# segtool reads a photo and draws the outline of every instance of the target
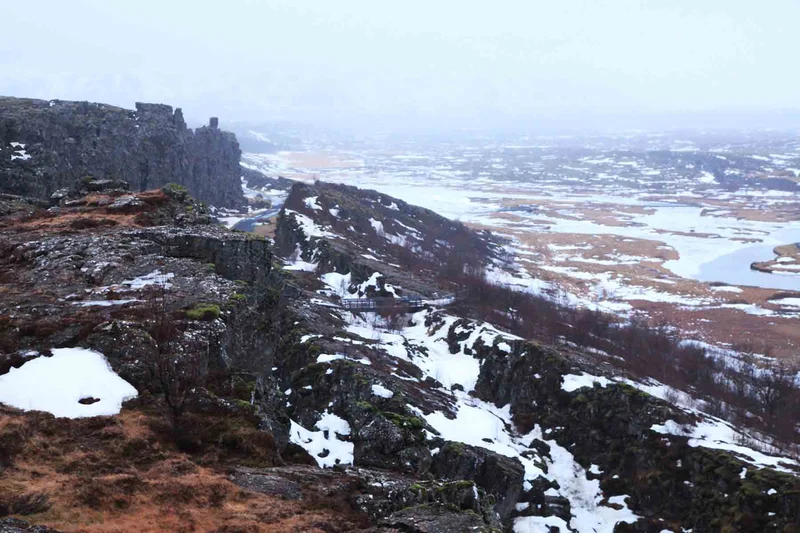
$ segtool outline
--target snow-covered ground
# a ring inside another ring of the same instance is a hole
[[[548,151],[547,144],[533,144],[529,146],[490,146],[483,150],[465,149],[459,155],[437,152],[386,157],[372,152],[368,155],[346,154],[328,168],[308,168],[298,154],[284,153],[264,155],[261,162],[274,172],[303,179],[312,173],[316,179],[353,184],[385,193],[433,210],[447,217],[518,232],[525,224],[493,216],[504,210],[508,201],[559,204],[565,207],[559,214],[511,209],[514,216],[529,220],[526,231],[588,235],[611,235],[659,241],[677,252],[679,257],[664,262],[663,266],[677,276],[702,280],[800,290],[800,281],[769,274],[750,272],[749,265],[753,260],[741,251],[761,246],[768,254],[760,260],[770,260],[769,249],[777,245],[800,241],[800,229],[784,223],[745,219],[718,204],[765,207],[787,205],[800,200],[800,194],[783,191],[748,189],[732,191],[721,188],[712,174],[689,163],[681,167],[658,168],[656,161],[627,159],[611,152],[596,158],[585,157],[577,166],[556,151]],[[583,217],[574,207],[598,205],[613,214],[621,207],[642,209],[624,212],[625,225],[608,224]],[[766,160],[776,162],[796,160],[796,153]],[[575,187],[568,175],[578,173],[583,187]],[[484,165],[477,178],[470,165]],[[666,188],[657,201],[653,199],[659,186]],[[497,153],[486,166],[486,152]],[[328,160],[342,154],[327,154]],[[528,154],[521,161],[519,153]]]
[[[480,361],[461,350],[454,354],[448,349],[447,332],[459,317],[445,314],[436,327],[425,327],[425,321],[430,309],[412,315],[409,324],[398,331],[387,329],[379,317],[368,314],[354,315],[344,312],[348,333],[373,341],[371,345],[398,359],[410,362],[422,370],[423,378],[430,377],[442,384],[441,391],[454,399],[456,416],[440,412],[424,414],[409,404],[410,409],[423,418],[446,439],[486,448],[506,456],[519,458],[525,468],[525,480],[533,480],[539,475],[558,481],[561,494],[572,501],[574,517],[569,525],[578,531],[609,531],[617,521],[635,521],[637,516],[624,505],[623,499],[614,500],[623,506],[619,511],[599,504],[601,498],[598,482],[588,480],[582,467],[575,462],[571,454],[541,432],[537,426],[531,434],[521,435],[514,433],[508,405],[500,409],[468,395],[474,387],[480,371]],[[768,453],[743,444],[755,440],[726,422],[703,412],[705,403],[683,392],[655,382],[645,383],[584,373],[564,375],[562,389],[569,392],[596,385],[604,387],[617,382],[631,385],[657,397],[673,403],[676,407],[697,418],[697,423],[680,427],[671,421],[653,427],[652,431],[690,437],[690,445],[727,450],[756,467],[769,467],[785,471],[800,470],[800,463],[782,456]],[[479,339],[487,345],[497,344],[500,349],[510,349],[507,342],[518,337],[499,331],[486,322],[464,330],[468,335],[461,345],[470,347]],[[551,448],[552,461],[546,474],[530,459],[520,455],[528,446],[533,438],[544,440]],[[535,531],[544,524],[559,525],[559,518],[524,517],[517,520],[515,531]],[[332,288],[340,289],[349,283],[349,277],[335,274],[321,277]],[[704,345],[728,364],[736,366],[738,354]],[[380,385],[379,394],[394,394],[389,390]],[[463,391],[453,390],[454,384],[463,387]],[[760,449],[769,447],[765,442],[759,442]],[[327,356],[328,360],[345,357]]]
[[[372,349],[380,349],[393,358],[411,363],[421,370],[422,378],[393,374],[400,380],[421,381],[431,378],[440,384],[438,392],[449,397],[452,403],[451,409],[426,413],[407,403],[407,408],[429,424],[444,439],[484,448],[499,454],[518,459],[524,467],[524,489],[540,476],[557,482],[559,489],[550,489],[548,495],[566,497],[571,503],[572,518],[568,522],[556,517],[520,517],[515,520],[514,532],[545,531],[546,525],[583,532],[611,531],[618,522],[634,522],[639,517],[627,506],[624,495],[605,500],[599,486],[568,450],[560,445],[538,426],[525,435],[517,431],[511,418],[509,405],[498,407],[481,401],[470,395],[478,380],[481,362],[464,350],[451,353],[446,334],[460,317],[444,314],[430,326],[425,325],[431,310],[414,313],[406,325],[389,327],[380,317],[366,313],[355,315],[341,311],[348,333],[366,340]],[[690,445],[728,450],[755,467],[768,467],[785,470],[800,467],[797,462],[747,446],[748,437],[725,422],[701,412],[704,404],[685,393],[654,383],[638,383],[585,373],[564,375],[562,389],[569,392],[596,385],[607,387],[617,382],[627,383],[669,401],[697,419],[697,423],[681,426],[670,420],[650,428],[657,433],[687,436]],[[702,246],[700,261],[740,245],[742,232],[763,237],[771,234],[762,223],[730,229],[728,218],[715,219],[710,228],[719,231],[718,237],[695,237],[705,219],[694,206],[664,206],[661,218],[652,219],[659,210],[650,210],[640,216],[651,224],[632,225],[622,236],[637,239],[658,237],[669,248],[696,246],[694,239],[725,241],[715,253]],[[326,411],[312,430],[292,424],[292,440],[314,454],[321,466],[352,462],[352,451],[346,445],[350,428],[344,420],[332,420]],[[613,290],[622,301],[638,299],[700,308],[716,304],[715,296],[705,298],[656,290],[643,290],[613,277],[593,273],[586,279],[599,280],[606,290]],[[531,277],[519,264],[522,253],[516,255],[516,261],[499,263],[487,269],[487,278],[494,282],[537,293],[558,293],[557,285]],[[464,326],[462,346],[472,347],[478,340],[510,352],[509,342],[517,339],[487,323]],[[329,288],[321,293],[342,298],[362,298],[368,286],[377,286],[377,272],[359,287],[353,287],[350,274],[329,273],[320,277]],[[549,457],[533,459],[530,446],[533,439],[540,439],[550,446]],[[659,225],[667,223],[666,211],[684,217],[668,234]],[[395,397],[390,385],[381,384],[372,386],[373,395],[383,398]],[[572,295],[560,293],[567,303],[600,307],[601,302],[588,302]],[[353,359],[344,354],[320,354],[317,363],[329,363],[341,359]],[[634,255],[614,254],[613,262],[635,264],[639,259]],[[582,276],[581,271],[573,267],[562,267],[560,274]],[[773,312],[749,304],[743,311],[756,314]],[[306,234],[324,235],[326,229],[313,225]],[[713,292],[738,294],[739,287],[727,287]],[[677,269],[690,268],[692,262],[676,259]],[[553,252],[575,252],[580,247],[553,248]],[[584,220],[554,219],[555,223],[578,224]],[[305,202],[312,211],[317,199],[309,198]],[[383,229],[373,222],[373,229],[380,234]],[[620,227],[602,226],[610,232]],[[371,364],[367,357],[356,362]],[[330,302],[319,300],[320,305],[330,306]],[[592,465],[590,472],[598,474],[597,467]],[[602,266],[603,260],[594,261],[583,259]],[[796,301],[789,299],[784,303],[791,306]],[[665,286],[675,281],[663,279]],[[300,221],[303,227],[309,226],[308,221]],[[364,342],[351,338],[347,342]],[[487,204],[478,202],[483,210]]]
[[[24,410],[33,410],[49,412],[57,417],[75,418],[118,414],[123,402],[137,396],[137,390],[113,371],[103,355],[95,351],[79,348],[56,348],[51,357],[41,356],[26,362],[19,368],[11,368],[8,373],[0,376],[0,403]],[[78,403],[83,398],[100,400],[89,404]]]
[[[498,408],[469,395],[478,379],[480,364],[477,359],[462,352],[451,354],[446,339],[447,332],[458,317],[445,315],[443,324],[434,331],[424,325],[426,316],[431,311],[421,311],[410,317],[413,324],[398,331],[390,331],[374,324],[381,322],[368,316],[360,318],[346,313],[345,318],[349,321],[348,332],[377,342],[377,346],[396,358],[411,362],[423,371],[423,377],[432,377],[442,384],[441,392],[452,396],[455,406],[455,418],[439,410],[426,415],[409,404],[408,408],[422,418],[445,439],[488,449],[502,455],[519,459],[525,470],[525,486],[540,476],[558,482],[560,489],[552,491],[554,495],[560,495],[570,499],[573,517],[568,524],[556,517],[521,517],[515,520],[514,531],[519,533],[544,531],[544,525],[570,527],[579,532],[611,531],[617,522],[634,522],[638,518],[626,505],[622,496],[613,501],[621,506],[617,509],[601,504],[603,497],[598,481],[588,479],[584,468],[579,465],[569,451],[547,437],[538,426],[527,435],[514,432],[509,407]],[[480,338],[487,346],[496,343],[500,349],[510,349],[505,341],[516,339],[513,335],[501,332],[489,324],[483,323],[473,328],[462,345],[471,346]],[[539,439],[549,444],[551,459],[546,459],[546,471],[530,457],[530,444],[533,439]],[[463,391],[450,391],[455,384],[463,386]],[[572,386],[574,381],[571,376],[566,387]],[[585,378],[579,376],[578,381],[583,385]],[[607,382],[606,378],[596,377],[603,382]]]

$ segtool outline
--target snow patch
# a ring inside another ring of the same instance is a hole
[[[383,224],[382,222],[374,219],[375,218],[370,218],[370,223],[373,228],[378,235],[384,235],[385,233],[384,229]]]
[[[168,281],[174,278],[175,274],[171,273],[163,273],[159,270],[155,270],[148,274],[129,280],[123,281],[119,284],[132,290],[139,290],[148,286],[157,285],[166,289],[170,288],[172,286]]]
[[[321,211],[322,207],[317,203],[318,197],[319,196],[315,196],[311,197],[308,197],[303,200],[305,205],[309,208],[313,210],[317,210]]]
[[[119,414],[123,402],[139,395],[134,387],[115,373],[101,353],[83,348],[59,348],[52,350],[53,357],[40,357],[28,361],[18,368],[11,368],[8,373],[0,376],[0,403],[24,410],[46,411],[57,417],[75,418]],[[100,400],[90,404],[78,403],[83,398],[92,398]]]
[[[349,465],[353,463],[354,444],[338,438],[350,435],[351,430],[349,425],[344,419],[326,411],[318,422],[314,426],[318,431],[309,430],[292,420],[290,431],[290,441],[306,450],[316,461],[320,467],[332,467],[336,465]]]
[[[391,390],[380,384],[373,384],[372,387],[372,393],[376,396],[383,398],[391,398],[395,395]]]
[[[141,300],[135,299],[120,299],[116,300],[88,300],[76,302],[72,304],[81,307],[103,307],[118,306],[140,301]]]
[[[319,226],[309,217],[293,210],[285,209],[285,213],[294,217],[306,237],[307,241],[313,238],[332,238],[337,237],[337,235]]]
[[[743,460],[756,466],[773,468],[780,471],[795,473],[781,464],[792,465],[796,468],[800,466],[799,462],[786,458],[767,454],[737,443],[745,440],[742,435],[728,423],[719,419],[709,416],[695,424],[680,424],[670,419],[661,424],[654,424],[650,430],[663,434],[687,437],[689,446],[723,450],[733,452]]]
[[[594,383],[598,383],[601,387],[605,387],[609,384],[614,382],[602,376],[595,376],[585,373],[581,374],[567,374],[563,376],[563,382],[561,387],[563,391],[571,392],[584,387],[593,387]]]

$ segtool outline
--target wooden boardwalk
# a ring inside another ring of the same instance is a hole
[[[426,306],[442,306],[452,304],[456,299],[456,295],[452,294],[440,298],[432,299],[412,298],[408,297],[394,298],[390,297],[370,298],[361,298],[343,299],[341,302],[341,307],[352,312],[369,312],[399,310],[406,312],[418,311],[422,309]]]

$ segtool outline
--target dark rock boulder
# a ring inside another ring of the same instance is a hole
[[[0,533],[60,533],[56,530],[43,526],[32,525],[25,521],[14,518],[7,517],[5,518],[0,518]]]
[[[531,487],[521,495],[519,502],[529,504],[526,509],[519,512],[519,516],[556,516],[569,523],[571,517],[571,504],[569,500],[560,496],[546,494],[547,490],[553,488],[558,488],[558,483],[540,476],[530,482]]]
[[[256,188],[280,190],[289,191],[296,182],[296,181],[281,177],[273,177],[265,175],[261,172],[243,167],[241,171],[243,178],[251,188]],[[244,152],[250,151],[243,147]]]
[[[303,496],[298,483],[283,476],[276,472],[272,472],[268,470],[259,470],[250,468],[240,467],[234,469],[229,476],[230,480],[237,485],[252,491],[291,500],[298,500]]]
[[[437,504],[426,504],[404,509],[393,514],[381,521],[382,525],[401,531],[412,533],[461,533],[466,532],[489,533],[493,531],[500,531],[486,525],[478,514],[457,511],[448,506]]]
[[[354,461],[357,466],[385,468],[411,473],[425,474],[430,466],[430,452],[424,430],[433,431],[423,420],[407,410],[406,402],[417,403],[413,399],[407,398],[398,391],[392,399],[376,397],[372,388],[374,384],[381,383],[389,384],[389,380],[369,366],[347,361],[335,361],[331,364],[311,363],[294,373],[292,380],[290,400],[294,418],[305,427],[313,427],[321,412],[328,410],[348,421],[352,431],[349,438],[354,443]],[[393,383],[390,388],[398,389],[401,385]]]
[[[124,193],[130,190],[130,184],[124,180],[114,179],[95,179],[91,177],[77,180],[69,190],[70,197],[81,197],[93,193],[103,193],[108,194],[117,192]]]
[[[234,233],[212,229],[205,230],[174,228],[158,228],[132,231],[130,236],[151,241],[159,246],[161,254],[173,257],[194,259],[212,265],[217,273],[231,280],[242,280],[248,282],[254,282],[270,274],[272,254],[269,242],[252,234]]]
[[[102,104],[85,102],[51,101],[2,97],[0,101],[0,191],[39,198],[59,200],[62,195],[61,190],[88,176],[107,186],[122,182],[130,183],[132,189],[140,191],[159,187],[172,182],[184,185],[196,199],[218,206],[233,207],[245,204],[241,188],[239,163],[241,152],[234,134],[219,130],[215,121],[193,131],[186,126],[181,110],[166,105],[137,103],[135,111]]]
[[[524,471],[522,464],[515,458],[506,457],[486,449],[453,442],[446,442],[434,456],[431,466],[431,473],[440,478],[454,480],[471,480],[496,499],[495,510],[502,520],[506,520],[511,514],[522,490]]]
[[[354,436],[354,453],[356,464],[370,466],[376,466],[411,472],[425,472],[430,464],[430,455],[423,430],[425,426],[421,419],[410,415],[387,412],[380,412],[374,409],[364,408],[364,413],[359,416],[359,426]]]

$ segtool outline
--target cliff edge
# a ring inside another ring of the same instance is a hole
[[[76,180],[89,176],[98,179],[116,179],[129,182],[132,189],[142,191],[174,182],[184,186],[199,200],[221,207],[233,207],[244,203],[240,182],[239,160],[241,153],[235,134],[218,129],[218,120],[212,117],[209,125],[193,130],[186,126],[181,109],[161,104],[136,103],[135,111],[98,103],[0,97],[0,192],[45,199],[61,188],[70,187]]]

